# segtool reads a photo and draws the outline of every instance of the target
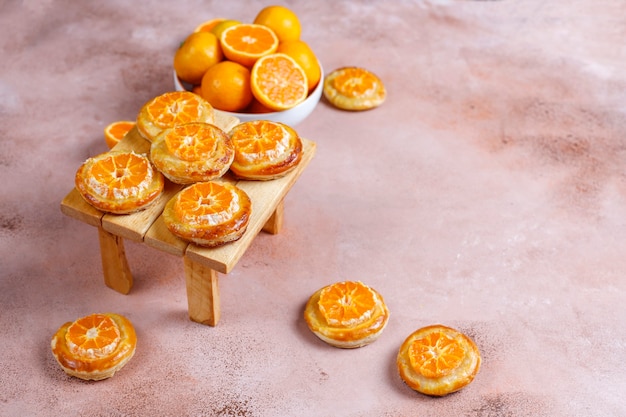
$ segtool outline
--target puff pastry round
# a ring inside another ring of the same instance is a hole
[[[235,155],[234,147],[229,136],[217,126],[200,122],[193,122],[172,127],[166,129],[157,136],[151,144],[150,157],[156,168],[166,176],[171,181],[180,184],[189,184],[202,181],[209,181],[220,177],[228,171]]]
[[[355,67],[345,67],[334,70],[325,77],[323,88],[323,93],[326,99],[337,108],[354,111],[367,110],[379,106],[385,101],[386,95],[386,89],[379,77],[370,71],[363,68]]]
[[[432,325],[417,330],[408,337],[401,346],[396,361],[401,379],[412,389],[427,395],[436,396],[443,396],[461,389],[472,382],[479,370],[481,363],[481,355],[476,345],[469,337],[454,329],[441,325]]]
[[[152,99],[143,105],[138,114],[136,126],[138,131],[142,137],[151,142],[153,141],[155,137],[165,129],[180,124],[194,122],[215,123],[215,117],[214,110],[210,103],[198,95],[188,91],[176,91],[165,93]]]
[[[252,208],[251,199],[243,190],[232,184],[213,181],[199,182],[189,186],[179,192],[168,201],[163,212],[163,219],[170,232],[183,239],[204,247],[214,247],[238,240],[244,234],[250,219]]]
[[[82,197],[92,206],[102,211],[117,214],[126,214],[135,212],[146,208],[156,201],[163,191],[164,185],[164,176],[156,170],[146,156],[129,151],[110,151],[86,160],[78,169],[75,176],[75,186]]]
[[[390,314],[382,296],[374,289],[358,281],[345,281],[332,284],[318,290],[309,298],[304,311],[304,318],[310,330],[319,338],[330,345],[340,348],[356,348],[368,345],[377,340],[387,325]]]
[[[252,180],[270,180],[283,176],[295,168],[302,159],[303,147],[301,139],[295,130],[286,124],[264,120],[259,120],[241,123],[232,128],[229,134],[235,149],[235,157],[230,169],[238,178]]]
[[[136,350],[137,338],[133,325],[127,318],[121,315],[112,313],[94,314],[63,324],[53,336],[51,342],[51,347],[53,355],[63,370],[69,375],[86,380],[100,380],[112,377],[119,370],[132,358]]]

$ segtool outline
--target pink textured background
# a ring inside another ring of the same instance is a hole
[[[61,214],[58,204],[72,187],[75,170],[86,158],[106,150],[101,130],[113,120],[132,119],[145,101],[172,88],[171,63],[176,45],[201,21],[220,16],[250,21],[267,2],[176,1],[128,1],[85,2],[29,0],[0,2],[0,176],[3,180],[0,195],[0,415],[5,416],[417,416],[491,417],[510,416],[626,416],[626,306],[626,19],[626,3],[621,0],[523,1],[284,1],[301,16],[304,38],[317,53],[327,72],[343,65],[363,66],[380,75],[388,89],[388,101],[375,111],[344,113],[323,102],[296,130],[319,145],[317,155],[286,199],[285,229],[277,236],[260,234],[232,273],[220,277],[223,317],[216,328],[202,326],[188,320],[182,260],[128,241],[125,248],[136,282],[130,295],[117,294],[103,285],[96,229]],[[450,325],[473,337],[483,354],[483,367],[473,384],[446,398],[427,398],[407,388],[398,377],[394,359],[401,342],[416,328],[435,323]],[[111,380],[88,383],[66,376],[52,358],[48,341],[60,325],[92,312],[124,313],[134,324],[140,338],[135,358]],[[393,316],[379,341],[359,350],[337,350],[316,339],[302,320],[303,304],[317,288],[344,279],[362,280],[383,294]]]

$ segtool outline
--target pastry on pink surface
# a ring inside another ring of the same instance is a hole
[[[382,296],[374,289],[358,281],[345,281],[332,284],[318,290],[309,298],[304,311],[304,318],[311,331],[319,338],[330,345],[341,348],[356,348],[368,345],[378,339],[387,324],[390,314]]]
[[[135,353],[137,341],[136,333],[132,324],[127,318],[121,315],[112,313],[92,314],[64,324],[58,330],[52,338],[51,345],[52,353],[63,370],[69,375],[86,380],[100,380],[112,377],[115,373],[125,366]]]
[[[400,376],[407,385],[414,390],[432,396],[443,396],[459,390],[471,383],[478,372],[481,364],[481,355],[475,343],[463,333],[443,325],[432,325],[417,330],[407,337],[399,350],[396,361]]]

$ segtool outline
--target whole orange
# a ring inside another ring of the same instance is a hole
[[[214,34],[207,32],[195,32],[188,36],[176,52],[174,56],[174,69],[179,78],[184,81],[193,84],[198,84],[209,67],[214,65],[223,59],[223,55],[219,41]]]
[[[320,80],[321,76],[321,69],[317,57],[307,43],[301,40],[295,40],[291,41],[285,41],[279,44],[277,51],[285,54],[293,58],[304,70],[307,76],[308,86],[310,92],[316,87]]]
[[[251,73],[249,69],[240,64],[230,61],[223,61],[214,65],[208,69],[202,78],[201,85],[201,95],[215,108],[221,110],[233,112],[241,111],[249,105],[253,98],[251,87]]]
[[[219,40],[223,31],[228,28],[230,27],[241,23],[240,21],[231,19],[226,19],[218,23],[210,30],[217,38]]]
[[[275,6],[268,6],[261,10],[255,18],[253,23],[267,26],[273,30],[281,42],[289,40],[296,40],[300,38],[301,32],[301,24],[296,14],[291,10],[286,7],[274,5]]]
[[[194,32],[198,32],[202,31],[207,32],[211,32],[214,27],[218,24],[226,20],[226,18],[214,18],[203,22],[197,26],[194,30]]]

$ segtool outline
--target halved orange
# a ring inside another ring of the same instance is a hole
[[[279,41],[275,33],[269,28],[265,26],[256,24],[247,24],[241,23],[229,27],[224,30],[221,35],[220,40],[223,51],[227,59],[241,64],[247,67],[252,67],[257,60],[261,57],[275,52],[279,45]]]
[[[124,120],[120,121],[116,121],[112,123],[105,127],[104,132],[104,138],[107,146],[111,149],[120,142],[129,131],[135,126],[136,122],[134,121],[129,121]]]
[[[120,341],[120,330],[115,322],[111,317],[101,314],[93,314],[88,316],[78,319],[69,326],[65,335],[68,348],[72,354],[85,358],[100,358],[108,355],[115,350]]]
[[[320,311],[328,323],[335,326],[353,326],[366,320],[370,317],[376,306],[377,298],[373,291],[367,286],[358,281],[345,281],[332,284],[322,290],[320,296],[318,303]]]
[[[194,32],[211,32],[214,27],[218,24],[226,20],[226,18],[214,18],[203,22],[197,26],[194,30]]]
[[[294,59],[287,55],[282,53],[273,53],[262,57],[253,65],[251,76],[251,86],[253,94],[257,100],[267,108],[277,111],[287,110],[299,104],[307,98],[308,92],[308,82],[307,77],[303,69]]]

